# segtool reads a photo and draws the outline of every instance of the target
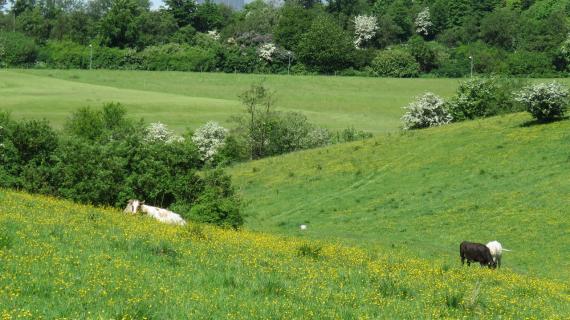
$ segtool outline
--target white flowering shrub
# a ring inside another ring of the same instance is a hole
[[[277,48],[274,43],[265,43],[260,46],[258,50],[258,54],[260,59],[270,62],[273,61],[273,55],[275,52]]]
[[[192,137],[192,140],[199,150],[201,157],[202,161],[211,161],[214,157],[224,145],[228,130],[219,125],[217,122],[210,121],[201,127],[196,130]]]
[[[406,111],[402,117],[403,127],[405,130],[431,127],[438,126],[450,123],[453,119],[447,108],[444,100],[433,93],[427,92],[423,96],[419,97],[413,102],[404,108]]]
[[[149,124],[145,130],[145,134],[144,139],[146,142],[150,142],[154,143],[159,142],[164,143],[183,142],[184,138],[175,134],[173,131],[169,130],[165,124],[158,122]]]
[[[211,30],[207,32],[207,35],[212,39],[218,41],[220,38],[219,32],[216,30]]]
[[[415,20],[416,32],[421,35],[425,36],[429,35],[433,26],[433,24],[431,21],[431,16],[430,12],[429,7],[425,7],[420,13],[419,12]]]
[[[378,28],[377,22],[377,18],[373,16],[359,15],[354,18],[355,30],[355,37],[354,44],[356,48],[361,48],[362,45],[374,37]]]
[[[569,91],[567,87],[557,82],[553,82],[549,83],[540,83],[527,86],[515,94],[515,100],[524,105],[527,111],[533,115],[538,121],[546,121],[553,120],[560,117],[563,117],[570,101],[569,98]]]

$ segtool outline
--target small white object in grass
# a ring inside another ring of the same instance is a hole
[[[303,224],[300,225],[300,230],[306,230],[307,229],[307,225]]]

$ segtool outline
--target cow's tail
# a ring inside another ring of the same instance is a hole
[[[514,250],[511,250],[503,248],[502,251],[512,252]]]

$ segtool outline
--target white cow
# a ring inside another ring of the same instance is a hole
[[[507,249],[502,248],[502,245],[497,241],[492,241],[486,244],[486,245],[489,249],[494,262],[497,264],[497,268],[501,266],[501,260],[502,252],[505,251],[512,251]]]
[[[143,212],[154,218],[159,221],[165,223],[179,225],[185,225],[186,221],[178,214],[173,212],[166,209],[156,207],[143,204],[145,202],[134,199],[133,200],[129,200],[124,212],[131,213]]]

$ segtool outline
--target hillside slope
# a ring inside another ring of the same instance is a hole
[[[478,267],[460,268],[436,265],[423,260],[377,252],[371,254],[361,249],[308,241],[298,238],[285,238],[249,232],[237,232],[193,225],[182,227],[167,226],[145,217],[126,215],[117,210],[109,210],[77,205],[70,202],[0,190],[0,313],[3,319],[27,318],[118,319],[334,319],[425,318],[568,318],[570,314],[568,299],[568,285],[518,275],[504,270],[494,271]]]
[[[443,259],[450,264],[459,264],[458,245],[463,240],[485,242],[497,239],[514,252],[504,253],[504,265],[516,271],[570,281],[570,218],[570,120],[542,125],[533,125],[524,113],[450,125],[440,128],[385,135],[367,141],[340,145],[237,165],[231,171],[246,200],[247,228],[285,234],[298,234],[298,224],[309,223],[308,236],[321,239],[341,239],[346,242],[375,246],[395,252],[404,250],[427,259]]]

